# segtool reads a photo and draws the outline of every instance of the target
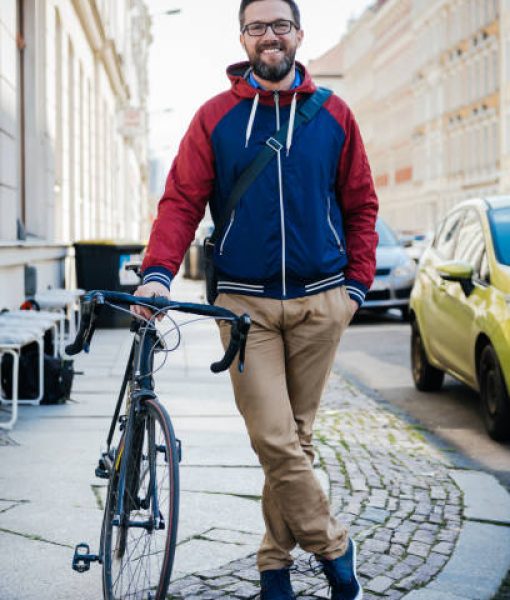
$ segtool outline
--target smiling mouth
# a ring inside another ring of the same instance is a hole
[[[259,54],[268,56],[269,55],[276,55],[279,53],[283,53],[283,49],[282,48],[278,46],[279,47],[272,46],[274,47],[269,47],[263,48],[259,50]]]

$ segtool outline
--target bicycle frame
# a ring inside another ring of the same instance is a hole
[[[149,533],[167,528],[158,502],[157,453],[165,451],[166,445],[156,446],[155,423],[144,416],[148,410],[145,402],[149,401],[153,409],[158,407],[157,397],[154,390],[153,368],[155,351],[165,347],[153,320],[133,320],[131,330],[135,334],[107,438],[106,451],[102,452],[95,473],[98,478],[110,480],[108,505],[105,511],[101,530],[99,555],[91,554],[89,545],[84,542],[76,545],[72,565],[73,569],[81,573],[88,571],[92,562],[104,563],[105,538],[107,525],[111,536],[111,526],[126,529],[130,527],[144,528]],[[148,306],[159,313],[169,310],[230,321],[231,326],[231,339],[222,359],[210,365],[211,372],[216,373],[227,370],[239,355],[238,370],[243,371],[247,335],[250,327],[250,317],[245,314],[239,316],[224,308],[169,300],[162,297],[143,298],[106,290],[95,290],[87,293],[81,300],[81,315],[80,328],[73,343],[66,346],[66,353],[71,356],[83,351],[88,352],[95,329],[98,315],[104,304],[131,306],[135,305]],[[164,410],[162,415],[170,427],[165,430],[167,439],[171,431],[173,452],[171,459],[165,454],[165,463],[176,464],[173,455],[181,462],[181,443],[175,438],[169,417]],[[129,520],[131,512],[141,509],[149,513],[144,521]],[[116,449],[111,445],[119,422],[121,435]],[[125,537],[118,540],[121,554],[125,549]],[[125,398],[127,403],[127,415],[120,416]],[[145,488],[143,499],[139,497],[141,482]],[[172,556],[175,549],[175,532],[172,550],[166,549]],[[142,455],[145,446],[147,440],[147,456]],[[110,493],[118,494],[115,499]]]
[[[127,473],[127,466],[132,453],[139,453],[143,450],[135,446],[134,441],[135,427],[146,426],[140,422],[140,417],[144,411],[143,401],[148,397],[156,398],[152,374],[154,358],[154,352],[159,343],[159,335],[154,325],[150,324],[145,327],[138,326],[134,337],[132,349],[126,372],[131,374],[130,388],[128,392],[128,405],[129,411],[123,441],[119,447],[120,456],[113,466],[117,470],[120,463],[118,504],[116,514],[112,523],[117,526],[143,527],[148,529],[165,527],[159,520],[160,516],[157,495],[157,486],[155,472],[155,456],[149,455],[149,484],[145,503],[151,502],[151,520],[143,522],[129,521],[130,507],[126,509],[126,490],[129,484],[137,485],[140,472]],[[120,413],[123,397],[119,397],[118,407]],[[154,432],[149,430],[148,435],[154,437]],[[112,424],[115,429],[115,420]]]

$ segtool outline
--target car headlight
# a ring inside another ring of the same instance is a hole
[[[393,277],[404,278],[412,278],[415,276],[416,268],[414,261],[400,265],[394,268],[392,272]]]

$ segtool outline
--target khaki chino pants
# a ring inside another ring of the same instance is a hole
[[[319,294],[285,301],[234,294],[219,294],[216,304],[239,314],[247,312],[252,320],[246,351],[245,371],[240,375],[235,362],[230,371],[237,406],[245,421],[251,442],[265,473],[262,506],[266,532],[258,553],[257,564],[260,571],[286,567],[292,564],[290,552],[298,543],[304,550],[332,560],[346,551],[348,530],[331,516],[328,500],[313,470],[314,452],[312,442],[313,424],[341,335],[349,323],[352,311],[348,295],[344,287],[338,287]],[[229,342],[230,326],[219,323],[223,345]]]

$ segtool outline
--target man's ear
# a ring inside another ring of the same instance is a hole
[[[246,49],[244,37],[243,33],[240,33],[240,41],[241,45],[246,52]]]
[[[298,42],[297,46],[300,47],[302,43],[304,36],[304,31],[301,29],[297,31],[297,42]]]

